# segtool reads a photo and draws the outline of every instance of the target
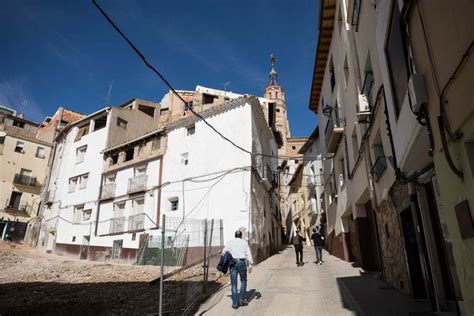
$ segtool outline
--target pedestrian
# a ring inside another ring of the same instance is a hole
[[[322,260],[322,249],[324,245],[324,237],[320,232],[320,230],[315,227],[314,226],[312,230],[313,232],[310,238],[313,240],[313,244],[315,249],[316,257],[316,264],[321,265],[323,261]]]
[[[306,239],[301,235],[299,230],[297,230],[295,236],[293,236],[292,240],[295,250],[296,258],[296,262],[297,266],[302,266],[304,265],[303,258],[303,241],[306,241]]]
[[[253,261],[251,251],[248,242],[242,239],[242,232],[238,229],[234,235],[236,237],[228,242],[222,252],[230,252],[233,261],[230,266],[231,287],[232,299],[232,308],[236,309],[240,306],[244,306],[248,305],[248,301],[246,297],[247,273],[247,267],[249,273],[251,273]],[[241,283],[240,292],[239,294],[237,290],[237,278],[239,274]]]

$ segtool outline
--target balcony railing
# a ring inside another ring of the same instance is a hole
[[[110,228],[109,233],[111,234],[124,232],[125,221],[125,217],[118,217],[116,218],[112,218],[110,221]]]
[[[340,111],[336,109],[336,113],[334,113],[332,118],[328,122],[325,131],[325,141],[328,153],[334,153],[341,138],[344,130],[344,123],[345,121]]]
[[[133,215],[129,217],[128,230],[131,231],[140,230],[144,229],[145,218],[145,214],[144,213],[140,213],[142,214]]]
[[[36,177],[33,177],[21,174],[15,174],[13,182],[16,184],[24,185],[29,186],[36,186]]]
[[[378,182],[381,177],[386,169],[387,167],[386,160],[385,156],[379,156],[376,160],[371,170],[371,173],[374,178],[375,182]]]
[[[128,188],[127,192],[130,193],[138,192],[143,191],[146,189],[147,180],[147,176],[145,175],[140,175],[142,176],[137,176],[129,179],[128,184]]]
[[[111,183],[103,185],[101,192],[101,199],[106,199],[113,198],[115,195],[115,190],[116,184],[114,183]]]
[[[10,201],[8,198],[5,205],[5,209],[6,211],[15,212],[25,212],[29,214],[30,214],[31,209],[31,205],[27,203],[14,203],[14,201]]]

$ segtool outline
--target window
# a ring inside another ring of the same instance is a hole
[[[190,136],[195,134],[195,125],[194,125],[187,127],[186,132],[187,132],[187,136]]]
[[[78,182],[78,178],[76,177],[74,177],[69,179],[69,191],[70,193],[75,191],[76,186]]]
[[[393,1],[392,13],[389,33],[385,49],[386,50],[387,62],[389,67],[391,85],[393,93],[397,116],[400,112],[403,100],[407,90],[408,82],[407,62],[406,64],[407,54],[403,42],[404,31],[401,26],[400,12],[398,4],[398,1]]]
[[[88,221],[91,219],[92,210],[90,209],[86,209],[88,210],[83,210],[82,219],[83,222]]]
[[[82,163],[84,160],[85,155],[87,150],[87,146],[83,146],[76,149],[76,163]]]
[[[76,236],[73,236],[72,238],[72,242],[75,242],[76,240]]]
[[[202,105],[207,104],[212,104],[217,97],[218,96],[215,96],[203,93],[202,97],[203,97]]]
[[[20,141],[17,141],[16,146],[14,151],[18,153],[24,153],[24,143]]]
[[[170,207],[170,211],[174,211],[178,210],[179,204],[179,198],[177,197],[171,197],[170,199],[169,197]]]
[[[163,108],[161,109],[160,110],[160,115],[167,115],[169,113],[169,109],[167,108]]]
[[[131,240],[134,241],[136,240],[136,233],[133,233],[131,237]]]
[[[338,12],[338,20],[337,18],[338,24],[338,28],[340,33],[339,36],[342,36],[342,29],[343,19],[341,9],[339,5]]]
[[[80,179],[80,187],[78,188],[83,189],[87,187],[88,178],[88,174],[85,174],[79,177]]]
[[[129,161],[133,159],[134,157],[134,148],[132,147],[125,150],[125,160],[123,161]]]
[[[344,158],[341,158],[340,163],[340,172],[339,177],[340,187],[344,186],[345,180],[345,162]]]
[[[107,121],[107,115],[104,115],[94,120],[94,127],[93,132],[98,131],[96,130],[104,129],[102,128],[106,127]]]
[[[36,153],[36,157],[39,158],[45,158],[44,152],[44,148],[42,147],[37,147]]]
[[[354,0],[353,9],[352,19],[351,23],[354,27],[355,25],[355,31],[358,31],[359,16],[360,14],[361,0]]]
[[[110,165],[112,165],[117,164],[119,155],[118,153],[114,154],[110,157]]]
[[[114,203],[114,218],[116,218],[123,217],[125,208],[125,202]]]
[[[161,146],[161,138],[156,138],[158,139],[154,139],[152,142],[152,150],[155,150],[160,148]]]
[[[84,205],[74,206],[73,221],[74,222],[72,223],[77,224],[81,223],[81,219],[83,215],[84,207]]]
[[[146,175],[147,167],[147,165],[143,165],[143,166],[136,167],[134,170],[134,176],[137,177]]]
[[[185,104],[185,108],[186,112],[188,110],[192,110],[193,108],[193,101],[190,101]]]
[[[0,144],[4,144],[5,140],[5,136],[0,136]]]
[[[110,184],[114,184],[116,180],[116,174],[111,174],[106,176],[105,177],[105,183],[103,184],[107,185]]]
[[[181,163],[184,165],[188,165],[189,162],[188,153],[184,153],[182,154],[181,155]]]
[[[138,105],[138,110],[144,113],[153,118],[154,118],[155,112],[155,108],[153,107],[142,105]]]
[[[135,216],[136,215],[144,213],[144,198],[142,197],[140,198],[134,199],[132,203],[132,212]]]
[[[14,120],[12,125],[16,127],[23,128],[24,128],[25,124],[24,122],[16,120]]]
[[[125,120],[120,118],[117,118],[117,126],[124,129],[127,129],[127,125],[129,123]]]
[[[89,124],[86,125],[78,128],[78,132],[77,133],[74,141],[76,142],[81,140],[83,136],[88,134],[89,130]]]

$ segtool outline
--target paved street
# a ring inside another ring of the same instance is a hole
[[[304,254],[305,265],[301,267],[296,267],[293,247],[289,248],[259,264],[249,276],[248,288],[250,303],[248,307],[241,307],[237,310],[231,309],[230,285],[223,289],[202,305],[197,314],[202,315],[405,315],[422,313],[428,309],[426,303],[413,301],[409,297],[390,287],[383,281],[378,280],[379,273],[364,273],[360,268],[354,268],[351,264],[329,255],[326,251],[323,255],[324,264],[318,267],[314,262],[315,258],[313,248],[305,247]]]

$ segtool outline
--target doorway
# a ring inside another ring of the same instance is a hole
[[[410,206],[400,213],[401,222],[408,264],[412,288],[413,296],[416,299],[426,299],[427,295],[424,281],[422,268],[420,260],[418,246],[417,244],[415,226],[413,220],[412,212]]]
[[[372,207],[370,200],[365,205],[366,214],[367,214],[368,237],[366,246],[367,248],[366,257],[364,261],[364,268],[368,270],[376,271],[380,271],[382,269],[380,252],[379,247],[378,229],[377,224],[377,220],[375,212]]]
[[[122,251],[123,241],[124,240],[114,240],[113,243],[112,255],[112,259],[120,259]]]
[[[15,210],[19,210],[20,206],[21,199],[22,193],[20,192],[12,191],[11,194],[10,200],[8,205],[9,208]]]
[[[83,236],[82,243],[80,250],[80,259],[82,260],[86,260],[88,257],[88,253],[90,241],[90,236]]]

